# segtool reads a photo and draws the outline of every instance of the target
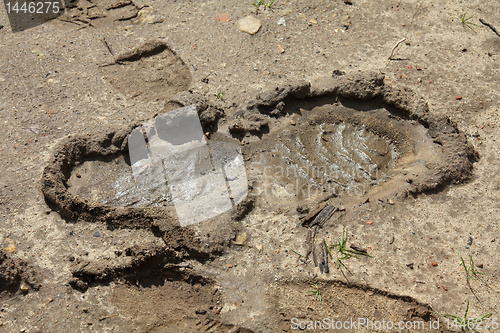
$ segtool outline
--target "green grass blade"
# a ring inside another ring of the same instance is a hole
[[[327,251],[330,256],[333,254],[331,254],[331,250],[330,248],[327,244],[325,240],[323,240],[324,245]]]
[[[303,255],[291,248],[290,247],[291,252],[292,250],[293,252],[301,257],[304,257],[304,255]]]

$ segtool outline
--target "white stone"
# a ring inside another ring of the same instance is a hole
[[[252,35],[258,32],[262,25],[262,22],[257,18],[251,15],[249,15],[237,21],[237,26],[240,31],[245,32],[251,35]]]

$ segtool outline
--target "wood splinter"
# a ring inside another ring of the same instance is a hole
[[[404,39],[399,40],[394,46],[391,51],[391,53],[388,59],[391,60],[393,60],[394,53],[396,49],[400,44],[406,40],[406,38],[402,38]]]
[[[314,219],[313,221],[308,224],[309,227],[316,226],[322,227],[333,215],[333,214],[339,209],[330,205],[325,207],[324,207]],[[303,225],[307,222],[305,221],[304,220]]]
[[[319,264],[320,272],[323,273],[329,273],[328,254],[328,252],[325,245],[325,242],[324,239],[322,243],[320,243],[320,257]]]

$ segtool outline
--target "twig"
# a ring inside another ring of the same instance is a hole
[[[388,59],[389,60],[393,60],[394,53],[396,49],[400,44],[406,40],[406,38],[402,38],[404,39],[399,40],[394,46],[391,51],[391,53]]]
[[[104,37],[100,39],[102,40],[101,41],[112,56],[114,56],[114,54],[111,48]]]
[[[79,28],[75,30],[77,31],[88,27],[94,27],[90,21],[79,19],[81,18],[69,19],[61,17],[56,18],[61,21],[74,24],[79,26]],[[80,22],[84,24],[85,25],[81,25],[80,23],[77,22]]]
[[[324,254],[324,261],[323,266],[324,264],[324,269],[325,273],[329,273],[328,255],[327,247],[326,242],[324,239],[321,248]]]
[[[478,20],[484,25],[490,28],[496,35],[500,37],[500,33],[490,24],[481,19]]]
[[[104,67],[112,66],[118,64],[114,61],[112,62],[108,62],[98,66],[99,67],[101,68]]]
[[[309,257],[309,256],[312,252],[313,244],[313,239],[312,230],[310,229],[308,229],[305,242],[306,252],[305,260],[307,261]]]
[[[367,254],[367,249],[365,248],[363,248],[355,244],[351,244],[350,247],[352,249],[358,252],[364,253]]]
[[[320,272],[323,273],[325,268],[325,261],[327,260],[325,257],[325,252],[323,248],[323,244],[321,242],[320,246],[319,255],[319,264]],[[326,274],[326,271],[325,272]]]
[[[315,267],[318,267],[318,263],[317,256],[316,246],[313,246],[313,253],[312,251],[313,256],[313,260]]]
[[[310,222],[308,226],[311,227],[316,225],[320,227],[322,227],[333,215],[338,209],[330,205],[322,209],[321,211],[315,218],[312,222]]]
[[[99,321],[102,321],[106,319],[115,317],[119,315],[120,314],[114,314],[112,315],[104,316],[99,318]]]
[[[309,226],[312,221],[327,205],[327,203],[323,203],[310,212],[305,216],[300,218],[300,219],[302,226]]]
[[[72,20],[61,17],[56,18],[61,21],[74,24],[79,26],[80,28],[81,26],[81,24]]]

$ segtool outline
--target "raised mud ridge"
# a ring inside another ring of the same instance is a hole
[[[242,120],[235,121],[230,129],[236,130],[240,138],[246,133],[253,133],[257,127],[262,131],[273,133],[266,118],[292,119],[292,125],[283,126],[275,131],[274,141],[288,142],[299,136],[318,136],[311,128],[319,125],[348,123],[386,139],[394,145],[399,155],[392,169],[390,180],[381,186],[375,187],[369,191],[372,195],[401,197],[442,190],[446,185],[465,181],[471,178],[473,170],[473,163],[479,158],[465,136],[449,118],[430,115],[427,103],[409,90],[384,85],[384,76],[376,73],[346,74],[337,70],[332,77],[322,78],[310,83],[306,82],[283,86],[257,96],[256,100],[248,103],[241,115],[250,114],[253,119],[246,123]],[[269,148],[257,143],[250,156]],[[317,139],[317,145],[328,145],[328,139],[322,137],[323,141]],[[289,129],[299,127],[303,123],[303,130]],[[281,132],[293,133],[288,137]],[[257,112],[260,116],[255,121]],[[296,155],[303,153],[297,150]]]

